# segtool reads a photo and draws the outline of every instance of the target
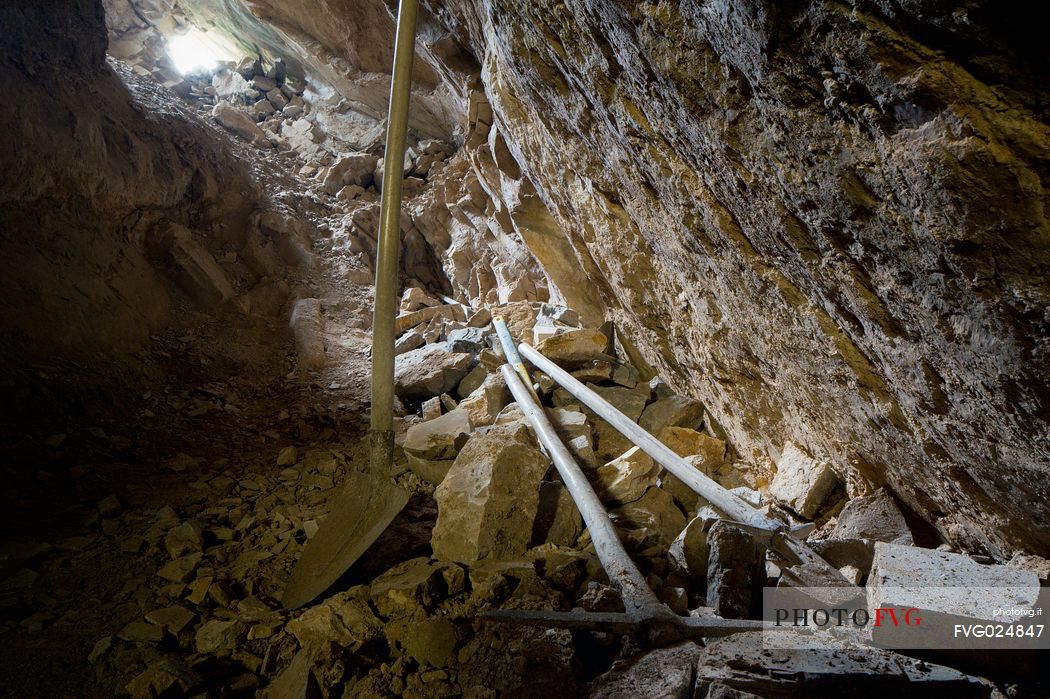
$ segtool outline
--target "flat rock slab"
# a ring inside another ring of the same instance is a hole
[[[451,392],[468,373],[474,360],[472,354],[451,352],[445,344],[432,344],[403,354],[397,357],[395,363],[395,385],[398,395],[404,398],[420,400]]]
[[[568,331],[548,337],[538,344],[536,349],[545,356],[555,362],[562,363],[568,363],[585,361],[605,353],[609,340],[604,333],[596,329],[580,329]]]
[[[965,555],[879,542],[876,546],[867,588],[868,611],[881,607],[919,608],[923,620],[957,616],[994,620],[992,610],[1007,607],[1031,607],[1037,605],[1041,582],[1035,572],[999,565],[981,565]],[[965,594],[950,588],[967,588]]]
[[[696,696],[705,697],[712,686],[719,685],[765,697],[785,697],[801,699],[811,697],[902,697],[985,698],[991,696],[994,687],[985,681],[950,668],[911,658],[889,651],[828,640],[821,647],[776,649],[763,642],[763,637],[777,645],[790,645],[786,638],[779,644],[772,634],[746,633],[710,640],[698,656]]]
[[[459,304],[449,304],[445,305],[426,307],[419,310],[397,316],[395,320],[395,333],[399,333],[423,323],[429,322],[437,318],[455,321],[466,322],[466,316],[463,306]]]

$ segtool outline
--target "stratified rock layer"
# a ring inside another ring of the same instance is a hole
[[[557,222],[583,275],[549,275],[567,298],[574,287],[587,286],[649,361],[678,388],[702,400],[743,456],[768,469],[788,440],[836,466],[854,497],[885,484],[957,544],[998,553],[1020,544],[1046,551],[1050,541],[1046,470],[1048,243],[1044,188],[1050,139],[1038,115],[1045,98],[1046,62],[1036,62],[1038,40],[1001,5],[977,1],[956,12],[946,7],[809,2],[787,6],[775,2],[641,3],[594,0],[497,3],[474,0],[427,1],[427,5],[478,56],[495,127]]]

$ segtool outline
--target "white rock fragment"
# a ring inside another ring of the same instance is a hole
[[[777,472],[769,488],[769,494],[777,503],[790,509],[804,518],[813,519],[838,482],[838,478],[827,463],[812,458],[799,449],[795,444],[788,441],[777,464]]]
[[[318,370],[324,367],[326,361],[323,319],[321,313],[321,305],[318,298],[299,299],[294,305],[290,322],[294,337],[298,359],[297,365],[300,370],[308,371]]]

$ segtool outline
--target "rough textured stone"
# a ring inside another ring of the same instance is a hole
[[[726,447],[723,441],[690,428],[670,426],[663,429],[657,435],[660,441],[686,460],[690,465],[709,477],[714,477],[716,473],[723,463]],[[665,471],[661,479],[661,487],[670,492],[686,511],[694,509],[698,501],[698,495],[673,474]]]
[[[981,565],[964,555],[880,542],[875,544],[875,553],[867,585],[867,595],[869,610],[884,606],[921,609],[923,617],[933,620],[935,615],[946,616],[956,615],[994,620],[993,610],[1005,607],[1036,607],[1040,589],[1039,577],[1033,572],[999,565]],[[969,588],[967,596],[949,589],[938,594],[937,588]],[[1009,593],[997,593],[994,588],[1011,588]]]
[[[372,611],[368,603],[369,592],[367,588],[359,586],[332,596],[320,604],[309,608],[287,624],[287,629],[303,647],[318,652],[326,651],[330,645],[353,652],[381,634],[381,624]]]
[[[432,344],[403,354],[397,357],[395,364],[395,387],[400,396],[411,399],[423,399],[451,391],[470,370],[473,358],[470,354],[450,352],[444,344]]]
[[[656,485],[662,468],[636,446],[616,459],[598,468],[595,474],[594,486],[604,503],[614,506],[636,501],[651,487]]]
[[[253,119],[244,111],[226,102],[219,102],[214,108],[212,113],[218,123],[240,137],[256,145],[269,148],[270,144],[266,134],[258,127]]]
[[[538,507],[540,483],[549,466],[549,461],[537,448],[529,430],[520,423],[494,428],[485,434],[475,434],[460,452],[448,474],[435,492],[439,514],[431,539],[435,557],[444,560],[467,562],[490,558],[504,560],[520,557],[528,547]]]
[[[711,508],[705,506],[693,517],[671,544],[668,551],[668,560],[672,569],[685,575],[696,584],[700,582],[708,576],[709,548],[707,538],[708,528],[712,520],[720,519],[718,513]]]
[[[407,431],[402,444],[411,469],[422,479],[435,485],[442,481],[460,450],[467,441],[472,429],[471,419],[467,410],[460,408],[430,420],[412,425]]]
[[[633,389],[617,386],[609,387],[587,384],[589,388],[611,404],[622,413],[632,420],[637,421],[645,407],[649,394],[649,389],[643,385]],[[598,458],[608,462],[633,447],[632,443],[607,423],[585,407],[584,412],[590,417],[593,424],[596,441],[595,451]]]
[[[579,329],[566,331],[549,337],[541,342],[536,349],[545,356],[558,363],[569,363],[587,360],[604,353],[608,342],[608,337],[598,329]]]
[[[591,426],[585,414],[574,410],[554,408],[546,412],[560,438],[581,466],[585,468],[593,468],[597,466],[597,458],[593,446]]]
[[[593,699],[626,699],[630,697],[650,697],[664,699],[691,699],[696,668],[696,663],[700,653],[700,647],[690,641],[676,645],[652,651],[631,659],[626,663],[600,676],[589,684],[587,696]]]
[[[464,322],[466,318],[462,305],[457,304],[425,307],[415,311],[399,315],[395,320],[395,332],[399,333],[423,323],[430,322],[437,318]]]
[[[621,534],[631,541],[640,550],[653,546],[666,550],[686,525],[686,519],[675,503],[671,495],[658,488],[649,488],[641,498],[611,511],[610,515]]]
[[[532,544],[546,543],[562,546],[574,546],[584,528],[581,514],[565,485],[560,481],[543,481],[541,485],[538,509],[532,536]]]
[[[355,153],[341,156],[328,170],[323,183],[324,189],[332,195],[344,187],[352,185],[362,186],[366,188],[371,184],[377,158],[373,155],[362,153]],[[414,287],[406,290],[402,300],[402,311],[414,311],[424,305],[438,305],[423,302],[412,295],[416,292],[423,297],[429,298],[422,290]],[[414,307],[406,308],[406,298],[412,299],[408,303]],[[420,305],[414,305],[418,300]]]
[[[817,460],[805,454],[795,444],[789,443],[785,447],[780,459],[777,463],[777,471],[769,490],[770,496],[778,503],[789,508],[801,516],[810,519],[814,518],[837,483],[837,477],[828,464]]]
[[[458,631],[456,625],[448,619],[438,617],[422,621],[412,620],[401,621],[387,626],[386,634],[392,643],[402,646],[407,654],[420,663],[433,668],[445,668],[455,659],[455,650],[458,639]]]
[[[219,656],[227,656],[232,654],[235,650],[238,642],[244,631],[244,626],[240,621],[234,620],[226,621],[218,619],[213,619],[202,624],[197,630],[195,636],[195,647],[197,652]]]
[[[505,380],[500,373],[488,375],[480,386],[459,404],[459,409],[465,411],[468,415],[471,423],[475,428],[493,424],[501,411],[505,408],[512,398]]]
[[[326,359],[323,318],[321,312],[321,303],[317,298],[299,299],[294,305],[290,322],[294,337],[298,356],[297,366],[302,370],[313,371],[324,367]]]
[[[751,618],[760,603],[761,589],[765,581],[764,550],[750,534],[726,521],[719,520],[712,525],[708,532],[707,604],[719,615],[728,618]]]
[[[408,560],[395,566],[373,581],[370,588],[370,597],[379,613],[386,617],[398,618],[423,615],[441,601],[448,588],[443,573],[451,568],[449,564],[430,560],[422,557]]]
[[[836,524],[829,537],[833,539],[866,539],[904,545],[913,545],[913,537],[898,506],[890,494],[885,489],[881,489],[873,495],[850,500],[838,515]]]
[[[695,429],[700,425],[704,412],[704,407],[700,402],[690,398],[676,395],[669,398],[656,400],[645,408],[638,420],[638,424],[652,434],[657,436],[666,427],[681,427]]]

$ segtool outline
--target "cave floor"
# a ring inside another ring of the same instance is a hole
[[[206,522],[205,550],[228,542],[212,539],[216,528],[238,542],[220,557],[230,568],[215,575],[242,589],[228,591],[238,596],[277,596],[304,540],[303,523],[322,519],[342,471],[361,454],[365,429],[360,410],[367,381],[366,342],[346,342],[323,375],[309,380],[285,373],[292,365],[285,335],[265,322],[224,334],[239,340],[223,358],[211,355],[210,335],[221,331],[214,322],[188,314],[188,321],[201,324],[155,338],[134,376],[124,366],[110,375],[87,375],[74,365],[41,363],[35,376],[5,386],[2,564],[5,576],[22,569],[38,572],[30,588],[5,591],[0,641],[0,676],[8,678],[5,692],[20,696],[110,696],[129,679],[125,674],[150,658],[130,657],[96,681],[88,656],[99,639],[118,635],[127,624],[164,605],[165,595],[177,592],[154,573],[169,558],[157,536],[157,519],[176,514],[180,521],[193,518]],[[305,474],[311,484],[296,484],[274,464],[282,448],[294,445],[302,452],[318,451],[320,469]],[[267,537],[257,522],[271,522],[278,511],[286,514],[286,528]]]

